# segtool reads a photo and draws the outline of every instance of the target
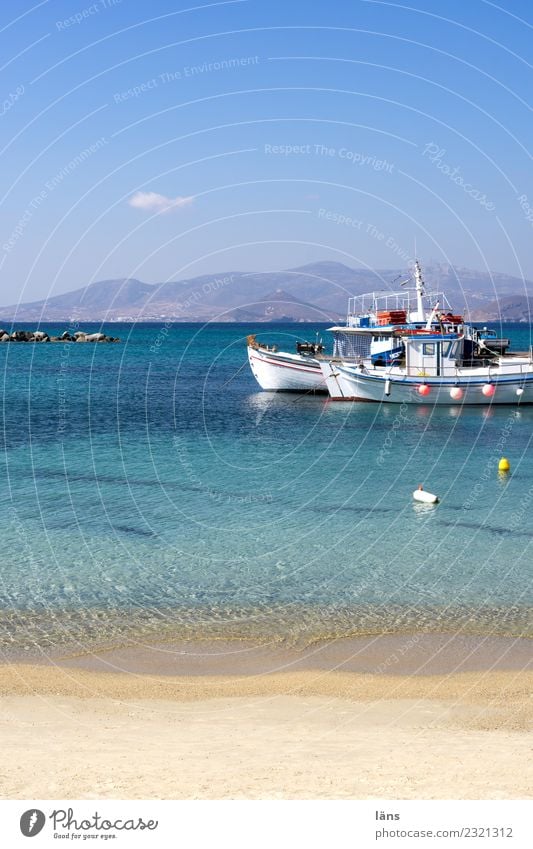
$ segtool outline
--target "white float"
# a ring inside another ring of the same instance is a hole
[[[413,496],[414,500],[425,503],[434,504],[439,502],[438,496],[429,492],[425,491],[420,485],[419,488],[413,492]]]

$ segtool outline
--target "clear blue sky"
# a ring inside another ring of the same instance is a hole
[[[533,7],[525,0],[469,0],[385,2],[346,0],[308,2],[253,0],[220,3],[116,0],[54,0],[32,3],[1,4],[2,61],[0,254],[3,304],[43,297],[107,278],[136,277],[151,283],[216,271],[279,269],[328,258],[356,267],[403,268],[416,249],[421,259],[533,277],[532,84]]]

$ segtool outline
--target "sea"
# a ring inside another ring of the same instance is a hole
[[[442,407],[331,402],[327,396],[262,392],[247,365],[246,334],[293,351],[296,341],[321,339],[330,346],[326,324],[158,324],[140,323],[79,326],[121,337],[118,344],[0,344],[2,388],[0,491],[0,648],[4,657],[50,656],[177,639],[222,639],[279,642],[300,646],[338,637],[386,633],[453,632],[482,635],[533,636],[533,450],[533,406]],[[529,350],[533,329],[527,324],[507,324],[497,330],[512,339],[512,350]],[[412,494],[419,484],[440,497],[437,507],[415,503]],[[40,326],[52,334],[67,329],[64,323]],[[498,460],[507,456],[511,472],[498,473]]]

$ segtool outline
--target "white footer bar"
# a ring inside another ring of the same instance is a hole
[[[332,847],[362,849],[369,847],[407,847],[411,849],[425,849],[431,847],[507,847],[511,849],[530,849],[533,845],[533,800],[475,801],[287,801],[283,800],[247,801],[140,801],[106,800],[50,801],[27,800],[23,801],[0,801],[0,830],[3,847],[44,847],[76,844],[80,845],[128,847],[165,847],[254,849],[326,849]]]

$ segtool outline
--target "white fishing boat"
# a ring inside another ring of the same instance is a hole
[[[429,315],[424,302],[426,294],[419,262],[415,266],[415,307],[411,309],[409,292],[403,310],[399,307],[387,325],[380,328],[377,313],[371,311],[368,316],[355,315],[350,327],[331,327],[335,339],[334,356],[319,361],[330,396],[335,400],[365,401],[441,405],[472,404],[476,405],[533,403],[533,360],[531,351],[526,355],[501,354],[501,345],[494,350],[490,346],[490,339],[464,323],[462,317],[441,309],[441,300],[437,299]],[[394,355],[380,356],[376,354],[375,341],[386,340],[385,347]]]
[[[405,348],[405,359],[391,366],[376,366],[368,359],[357,364],[344,361],[325,361],[321,363],[322,372],[332,400],[342,400],[429,404],[436,405],[475,404],[479,405],[500,404],[533,403],[533,361],[531,357],[506,355],[478,365],[472,361],[465,361],[463,355],[465,338],[456,334],[400,335]]]
[[[492,352],[501,354],[505,354],[511,343],[509,338],[500,338],[495,330],[484,327],[478,330],[478,336]]]
[[[323,347],[321,343],[297,343],[296,353],[280,352],[276,346],[269,346],[259,343],[254,335],[249,335],[247,339],[248,360],[253,374],[262,389],[268,391],[282,391],[317,392],[328,393],[317,356],[323,353]]]

